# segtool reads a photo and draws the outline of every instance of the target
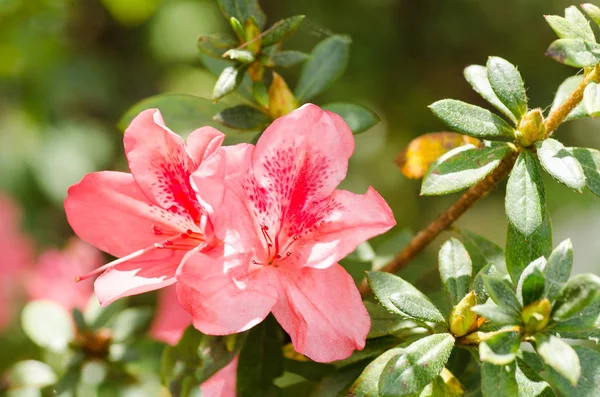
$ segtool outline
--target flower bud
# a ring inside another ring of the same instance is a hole
[[[534,302],[524,308],[522,312],[522,317],[525,324],[525,328],[528,333],[532,333],[544,329],[548,323],[550,318],[551,306],[549,300],[545,298]]]
[[[283,78],[273,71],[273,80],[268,90],[269,102],[269,112],[272,118],[277,118],[286,115],[297,108],[298,104],[296,99]]]
[[[521,118],[516,131],[516,142],[522,147],[528,147],[537,141],[544,138],[546,131],[544,123],[544,118],[541,109],[537,108],[530,111]]]
[[[463,336],[471,332],[477,328],[478,321],[478,315],[470,309],[477,304],[475,291],[471,291],[455,306],[453,308],[450,313],[450,330],[453,335],[457,337]]]

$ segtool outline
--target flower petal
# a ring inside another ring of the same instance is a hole
[[[183,309],[178,300],[175,286],[170,286],[159,291],[158,306],[150,331],[150,335],[155,339],[172,345],[176,345],[186,328],[192,323],[190,314]]]
[[[201,385],[201,392],[203,397],[236,397],[237,365],[238,367],[238,355],[231,362],[216,373]]]
[[[318,362],[328,362],[348,358],[354,350],[364,348],[367,334],[370,328],[370,319],[353,280],[340,264],[335,264],[326,269],[303,268],[296,272],[281,270],[280,277],[280,299],[272,310],[275,317],[291,338],[295,350]]]
[[[277,300],[277,292],[273,285],[269,272],[261,271],[247,272],[244,266],[240,266],[242,259],[229,256],[220,248],[212,252],[211,256],[201,253],[197,253],[189,257],[179,268],[177,276],[177,290],[178,298],[184,309],[192,315],[194,326],[205,334],[216,335],[225,335],[245,331],[262,321],[269,313]],[[219,258],[223,255],[225,259]]]
[[[225,135],[214,128],[206,126],[208,127],[203,127],[192,132],[188,137],[186,143],[187,151],[192,159],[198,164],[200,164],[219,149],[223,142]]]
[[[198,165],[188,154],[182,138],[168,129],[165,125],[159,111],[155,109],[149,109],[140,113],[131,123],[125,132],[124,139],[125,151],[131,172],[139,186],[150,200],[165,209],[184,217],[188,217],[195,223],[200,223],[201,210],[189,181],[189,177]],[[199,138],[193,138],[192,142],[197,142]]]

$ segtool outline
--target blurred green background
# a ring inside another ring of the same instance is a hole
[[[35,238],[38,248],[62,246],[71,232],[61,207],[68,187],[89,172],[102,169],[126,169],[117,122],[129,107],[145,97],[164,92],[186,93],[209,97],[216,79],[202,67],[196,48],[196,38],[201,34],[230,30],[213,0],[0,0],[0,190],[18,200],[24,211],[24,228]],[[382,193],[394,210],[400,229],[417,230],[429,222],[458,196],[419,198],[419,182],[405,179],[392,161],[411,139],[425,132],[444,130],[443,125],[427,110],[427,105],[441,98],[452,97],[485,106],[462,77],[462,69],[470,64],[485,64],[488,55],[499,55],[518,65],[527,85],[531,107],[548,108],[558,85],[577,70],[554,62],[543,54],[555,36],[544,20],[543,14],[561,14],[572,2],[560,0],[421,0],[265,0],[261,3],[271,23],[294,14],[306,14],[306,21],[284,47],[308,52],[317,42],[333,32],[352,36],[351,58],[346,74],[330,89],[314,101],[318,104],[339,101],[357,102],[373,108],[382,119],[380,124],[357,138],[357,146],[344,187],[363,193],[370,184]],[[588,192],[579,195],[548,179],[547,188],[556,244],[570,236],[576,251],[575,272],[599,271],[600,202]],[[458,224],[504,245],[506,230],[502,188],[476,205]],[[561,127],[556,135],[567,145],[600,148],[600,124],[594,120],[573,121]],[[438,276],[432,272],[439,241],[407,271],[409,280],[421,277],[421,284],[438,283]],[[281,72],[292,87],[295,83],[300,66]],[[252,134],[235,137],[234,141],[253,139]]]

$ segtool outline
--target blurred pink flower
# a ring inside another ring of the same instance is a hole
[[[227,174],[225,193],[211,197],[201,194],[209,190],[202,175],[192,174],[192,180],[199,189],[199,197],[207,203],[216,233],[224,244],[206,252],[191,254],[180,266],[177,277],[177,291],[180,302],[193,317],[194,326],[204,333],[222,335],[244,331],[259,323],[271,312],[291,337],[295,350],[316,361],[327,362],[346,358],[356,349],[363,349],[370,326],[370,319],[352,278],[337,262],[353,251],[358,244],[391,228],[396,223],[391,210],[382,197],[371,187],[364,196],[336,188],[346,175],[349,158],[354,149],[353,136],[347,125],[338,115],[325,111],[314,105],[305,106],[273,122],[263,134],[256,145],[240,145],[219,149],[224,159],[215,166],[214,174]]]
[[[205,127],[191,133],[185,145],[182,139],[167,128],[158,110],[150,109],[142,112],[131,122],[124,135],[125,151],[131,173],[105,171],[88,174],[77,184],[70,188],[65,203],[66,216],[75,233],[83,240],[112,255],[120,258],[82,277],[84,279],[103,272],[95,282],[95,292],[101,304],[105,305],[121,297],[158,289],[175,283],[175,271],[189,250],[201,250],[211,243],[212,227],[203,210],[190,183],[190,174],[199,169],[222,143],[224,135],[213,128]]]
[[[9,323],[12,317],[14,310],[15,300],[19,292],[18,287],[27,268],[31,264],[33,255],[32,245],[28,237],[20,231],[20,212],[15,203],[9,198],[0,193],[0,330],[4,329]]]
[[[64,250],[50,249],[41,254],[26,283],[26,291],[30,300],[45,299],[51,300],[59,304],[69,311],[75,308],[83,311],[93,293],[93,286],[90,279],[89,281],[75,284],[74,280],[77,275],[89,272],[102,265],[103,259],[100,251],[88,244],[76,238],[71,238]]]

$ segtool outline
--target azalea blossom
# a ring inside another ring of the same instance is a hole
[[[41,253],[26,282],[26,291],[30,300],[46,299],[54,301],[70,312],[75,307],[83,312],[93,293],[93,285],[89,282],[73,283],[75,276],[89,272],[102,265],[103,259],[99,250],[76,238],[71,238],[64,250],[51,249]]]
[[[224,193],[201,194],[208,190],[204,172],[192,174],[192,180],[211,215],[216,234],[224,243],[208,251],[194,253],[187,258],[178,270],[176,286],[180,303],[193,317],[194,327],[207,334],[223,335],[244,331],[259,323],[271,312],[290,336],[295,350],[316,361],[327,362],[348,357],[354,350],[363,348],[370,325],[370,319],[353,280],[338,261],[353,251],[358,244],[391,228],[395,223],[392,212],[382,197],[372,187],[363,195],[336,189],[346,175],[349,158],[354,150],[354,141],[350,129],[338,115],[325,111],[314,105],[305,106],[273,122],[262,135],[256,146],[244,144],[220,149],[221,159],[213,173],[226,175]]]
[[[220,146],[224,135],[211,127],[205,127],[191,133],[186,144],[181,138],[167,128],[158,110],[150,109],[142,112],[131,122],[124,135],[124,147],[131,173],[105,171],[88,174],[77,184],[70,188],[65,203],[65,209],[69,223],[77,235],[83,240],[119,259],[81,277],[83,279],[102,273],[95,282],[95,292],[101,304],[105,305],[121,297],[157,289],[174,283],[176,270],[185,255],[190,251],[203,249],[211,245],[212,237],[212,227],[190,184],[190,175],[196,171],[200,171],[210,157]]]
[[[170,286],[161,290],[159,294],[158,307],[151,327],[150,334],[153,338],[171,345],[176,345],[186,328],[192,323],[191,315],[184,310],[177,299],[176,291],[174,286]],[[221,369],[211,377],[201,384],[202,397],[236,397],[236,376],[238,359],[237,355],[230,363]]]

